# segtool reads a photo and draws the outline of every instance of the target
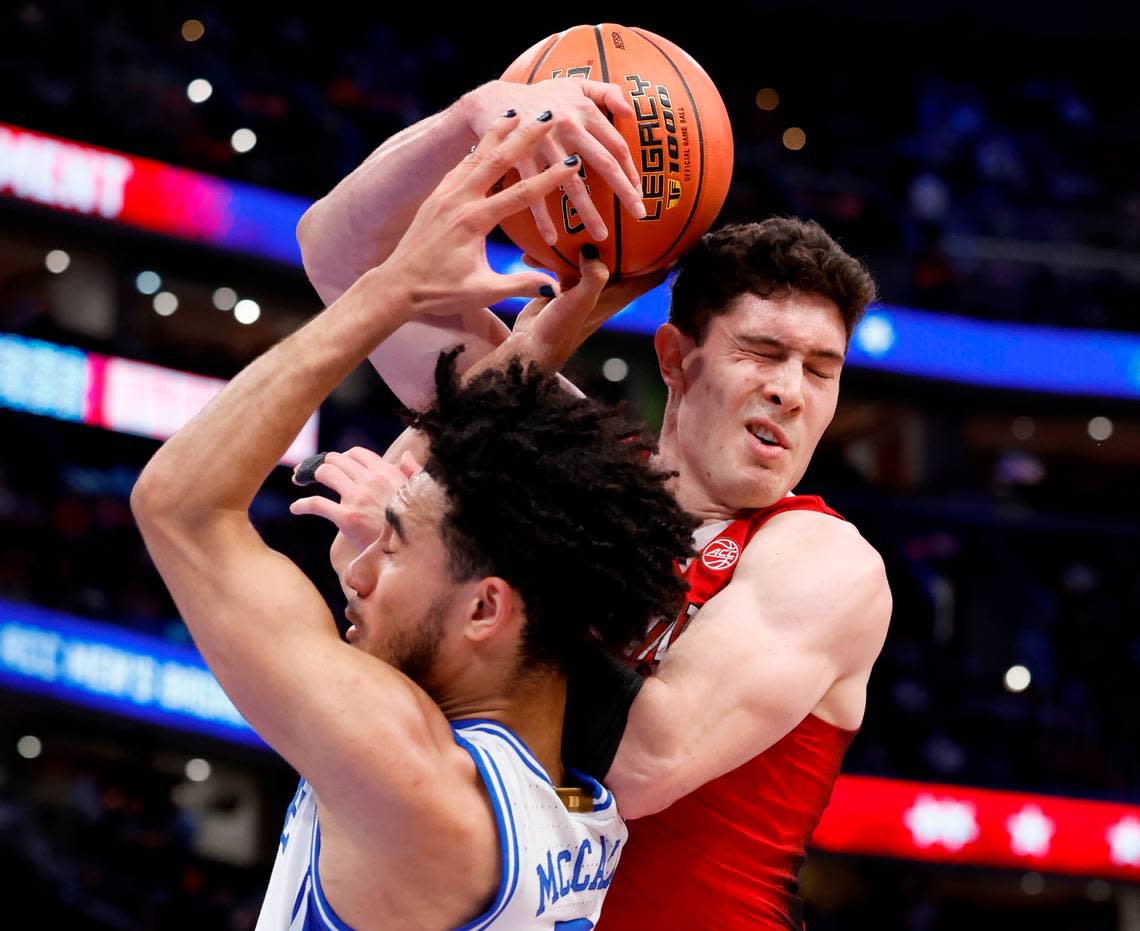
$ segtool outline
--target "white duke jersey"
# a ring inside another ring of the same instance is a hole
[[[628,833],[609,791],[589,776],[570,770],[594,799],[592,812],[570,812],[561,800],[544,770],[522,741],[508,728],[496,722],[480,719],[451,722],[455,739],[473,758],[490,798],[497,822],[502,875],[493,903],[483,914],[461,926],[460,931],[521,931],[528,928],[555,931],[589,931],[598,920],[604,898]],[[337,915],[323,893],[319,871],[320,832],[314,788],[303,778],[287,811],[276,860],[255,931],[353,931]],[[376,915],[372,927],[383,927],[383,915]]]

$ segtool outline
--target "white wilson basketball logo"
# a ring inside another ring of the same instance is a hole
[[[739,547],[732,539],[718,539],[708,544],[703,551],[701,558],[704,565],[711,570],[718,571],[727,569],[735,564],[739,556]]]

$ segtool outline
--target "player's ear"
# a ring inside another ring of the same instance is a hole
[[[468,602],[466,629],[467,636],[476,641],[484,641],[504,633],[514,620],[516,601],[515,592],[503,578],[491,576],[480,580]]]
[[[683,392],[686,386],[686,378],[683,364],[686,356],[695,348],[695,341],[672,324],[664,323],[656,331],[654,343],[658,359],[661,377],[670,391]]]

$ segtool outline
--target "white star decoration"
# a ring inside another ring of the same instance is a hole
[[[1140,867],[1140,821],[1135,816],[1127,815],[1106,830],[1106,838],[1110,846],[1110,858],[1114,864],[1124,866],[1135,866]]]
[[[921,848],[927,848],[935,844],[940,844],[954,853],[978,838],[979,830],[976,820],[976,809],[972,804],[951,799],[938,799],[926,793],[918,795],[912,807],[904,813],[904,822],[911,832],[914,843]]]
[[[1009,832],[1013,852],[1019,855],[1045,856],[1049,851],[1050,843],[1055,830],[1055,823],[1044,814],[1037,805],[1027,805],[1006,820],[1006,825]]]

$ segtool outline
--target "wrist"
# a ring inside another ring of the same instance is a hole
[[[491,91],[496,81],[489,81],[465,93],[452,105],[451,109],[457,122],[469,139],[465,140],[468,146],[477,144],[485,130],[485,99]]]
[[[354,301],[374,324],[374,328],[380,332],[380,342],[423,311],[419,309],[423,301],[422,288],[417,288],[402,268],[390,261],[386,262],[363,273],[349,289]]]

